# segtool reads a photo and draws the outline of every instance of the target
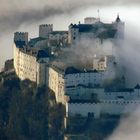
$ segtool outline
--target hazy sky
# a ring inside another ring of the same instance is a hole
[[[119,13],[121,18],[121,19],[125,21],[127,26],[129,25],[134,26],[134,28],[131,28],[133,32],[135,27],[136,29],[135,33],[136,32],[139,33],[139,30],[137,30],[137,27],[140,27],[139,23],[140,3],[138,0],[119,0],[115,2],[113,1],[115,0],[105,0],[104,2],[101,0],[77,0],[75,1],[69,0],[26,0],[22,1],[16,0],[0,0],[1,1],[0,8],[0,50],[1,48],[0,55],[0,68],[6,59],[11,58],[12,58],[13,33],[16,31],[28,31],[30,35],[30,37],[37,36],[38,34],[38,25],[42,23],[53,23],[55,29],[67,29],[67,27],[71,22],[76,23],[78,23],[78,21],[83,21],[83,18],[87,16],[93,16],[97,17],[97,9],[100,9],[100,16],[102,21],[107,22],[111,22],[115,20],[117,13]]]

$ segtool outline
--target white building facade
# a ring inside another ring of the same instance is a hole
[[[14,44],[14,65],[15,71],[18,77],[22,80],[28,79],[32,81],[37,83],[38,85],[42,85],[46,84],[47,77],[46,76],[46,63],[48,63],[49,59],[47,58],[43,58],[38,60],[37,57],[32,54],[24,52],[23,50],[19,48]]]
[[[84,117],[87,117],[92,114],[94,118],[98,118],[103,115],[128,115],[137,109],[140,105],[140,87],[132,89],[126,89],[122,91],[114,91],[110,92],[108,91],[104,91],[104,89],[92,89],[92,91],[86,93],[89,94],[88,99],[90,98],[90,100],[89,101],[84,98],[84,96],[82,97],[81,95],[81,99],[76,98],[76,97],[66,103],[66,111],[67,117],[78,115],[80,115]],[[97,95],[98,101],[99,102],[92,102],[92,98],[90,97],[92,94],[92,93]]]
[[[103,86],[104,82],[113,78],[114,76],[114,74],[112,75],[113,77],[111,77],[111,73],[112,74],[111,72],[109,77],[108,75],[108,71],[99,71],[101,72],[94,70],[82,70],[76,69],[73,67],[67,67],[67,68],[63,70],[60,68],[54,66],[50,66],[48,72],[49,73],[48,76],[49,85],[48,85],[51,90],[53,90],[56,95],[56,101],[64,103],[65,101],[65,95],[66,95],[70,96],[79,94],[79,96],[81,96],[81,94],[88,96],[85,94],[87,90],[91,90],[89,89],[88,88],[86,89],[85,87],[92,87],[91,89],[94,87],[101,86]]]

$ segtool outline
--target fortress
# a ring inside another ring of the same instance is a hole
[[[99,20],[101,19],[95,18],[85,18],[85,23],[83,24],[82,25],[79,21],[79,24],[70,24],[69,29],[69,35],[68,42],[71,44],[77,42],[77,40],[80,40],[84,38],[88,38],[90,39],[97,38],[101,40],[106,39],[117,39],[115,38],[122,39],[124,36],[124,22],[121,21],[119,17],[119,15],[118,14],[116,21],[109,24],[110,23],[104,23]]]
[[[100,21],[100,19],[91,17],[85,18],[85,24],[70,24],[68,31],[53,31],[53,25],[39,25],[39,37],[28,40],[28,33],[15,32],[14,37],[14,65],[15,71],[17,75],[21,80],[28,79],[34,82],[39,86],[45,85],[49,87],[53,91],[54,91],[57,103],[63,103],[66,107],[66,117],[73,116],[79,114],[85,117],[90,116],[97,118],[104,114],[117,115],[124,114],[128,114],[137,107],[140,103],[140,87],[138,84],[134,89],[129,89],[125,87],[125,77],[124,73],[118,74],[118,69],[117,69],[119,65],[114,55],[108,55],[101,53],[97,55],[93,54],[92,60],[87,60],[87,62],[83,62],[84,58],[81,60],[82,54],[78,54],[74,53],[78,43],[84,40],[88,40],[95,41],[98,48],[102,44],[107,40],[111,40],[114,44],[118,40],[123,40],[124,36],[124,23],[120,19],[118,15],[116,20],[110,24],[104,23]],[[91,44],[94,50],[95,44]],[[73,62],[69,60],[75,58]],[[115,81],[119,78],[118,82]]]

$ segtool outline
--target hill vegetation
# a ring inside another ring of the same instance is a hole
[[[8,74],[2,73],[0,75],[0,81],[1,79],[0,86],[0,140],[49,140],[47,139],[56,140],[61,140],[63,136],[63,125],[64,107],[60,104],[56,104],[54,93],[44,86],[40,87],[37,87],[35,83],[33,83],[28,80],[20,81],[13,72]]]
[[[13,71],[9,71],[0,73],[0,140],[63,140],[65,135],[70,140],[75,140],[73,139],[80,140],[88,140],[86,139],[95,140],[103,140],[111,134],[118,124],[120,118],[109,117],[105,117],[105,116],[101,119],[94,120],[93,118],[83,118],[80,116],[76,116],[72,118],[68,118],[67,124],[67,128],[68,129],[64,130],[64,123],[65,109],[63,105],[56,103],[54,93],[48,88],[44,86],[39,87],[34,83],[28,80],[20,81]]]

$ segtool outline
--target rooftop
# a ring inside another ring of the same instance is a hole
[[[71,99],[67,102],[70,103],[93,103],[98,104],[96,103],[100,102],[94,99]]]
[[[133,92],[135,90],[132,88],[119,88],[121,89],[113,88],[107,88],[106,87],[105,92]]]
[[[47,51],[43,50],[39,50],[36,57],[39,58],[45,58],[49,57],[49,53]]]
[[[54,31],[49,34],[55,35],[58,34],[68,34],[68,31]]]
[[[67,67],[65,70],[65,74],[72,74],[77,73],[81,73],[82,71],[77,69],[74,67]]]
[[[38,42],[43,40],[47,40],[46,39],[41,37],[37,37],[37,38],[30,39],[29,44],[29,46],[33,46],[32,47]]]
[[[86,73],[98,73],[98,71],[97,70],[89,69],[80,68],[79,66],[79,68],[74,66],[74,64],[72,65],[70,65],[64,62],[60,61],[53,61],[51,67],[57,71],[61,73],[64,73],[66,75],[71,74]]]
[[[138,83],[135,87],[135,89],[140,89],[140,85]]]
[[[114,26],[113,24],[103,23],[99,21],[99,22],[94,23],[96,24],[81,24],[75,25],[77,24],[71,24],[71,26],[70,24],[71,28],[76,28],[80,31],[79,32],[83,33],[86,32],[94,32],[96,36],[96,37],[105,39],[108,38],[114,38],[117,31],[114,27]]]

